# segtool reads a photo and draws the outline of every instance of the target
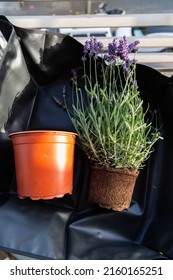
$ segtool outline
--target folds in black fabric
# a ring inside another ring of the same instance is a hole
[[[171,258],[173,258],[173,241],[172,237],[173,231],[173,192],[172,193],[173,185],[173,148],[172,143],[173,137],[172,133],[173,125],[173,112],[172,108],[173,100],[173,84],[171,79],[170,81],[160,93],[158,100],[159,110],[159,114],[162,121],[162,128],[164,139],[160,144],[161,145],[159,156],[155,170],[155,176],[158,182],[157,185],[153,185],[153,196],[157,197],[157,203],[154,209],[154,217],[151,222],[144,238],[144,244],[152,248],[157,248],[161,251],[164,249],[165,254]],[[155,236],[155,238],[152,237]]]
[[[70,81],[71,69],[80,66],[81,62],[81,52],[83,48],[81,44],[69,37],[65,37],[59,34],[28,30],[16,27],[11,24],[3,17],[1,17],[0,26],[6,39],[8,40],[7,48],[1,64],[0,76],[1,80],[0,85],[0,103],[1,109],[0,113],[1,133],[0,146],[3,150],[0,156],[0,162],[2,163],[0,192],[1,196],[1,203],[0,214],[2,223],[0,227],[1,229],[0,245],[2,249],[34,256],[40,258],[55,258],[60,259],[66,257],[66,230],[72,211],[79,207],[84,209],[88,203],[86,199],[88,195],[89,167],[89,162],[77,144],[75,148],[74,184],[72,196],[67,195],[61,199],[55,199],[45,202],[23,201],[17,198],[13,150],[11,141],[7,133],[18,131],[41,129],[60,130],[75,131],[67,113],[57,106],[52,97],[62,98],[62,91],[65,84],[70,94],[71,92],[71,86]],[[45,219],[42,215],[44,211],[50,214],[51,218]],[[60,223],[57,217],[57,213],[64,218]],[[36,242],[34,242],[32,231],[38,237]],[[49,228],[51,235],[47,234],[46,228]],[[45,225],[41,228],[38,226],[40,222]],[[41,236],[45,237],[44,243]],[[68,99],[71,103],[71,95]],[[31,211],[33,215],[27,215]],[[56,239],[52,238],[55,233]],[[14,216],[10,216],[13,212]],[[22,220],[26,220],[25,224]],[[36,214],[38,210],[38,217]]]
[[[18,253],[21,252],[25,255],[41,259],[64,259],[66,255],[66,225],[70,217],[72,210],[65,208],[57,207],[45,202],[41,202],[35,203],[32,201],[26,199],[26,200],[19,201],[15,196],[11,196],[8,200],[0,210],[0,217],[1,215],[0,224],[0,236],[1,244],[3,244],[3,249],[8,251],[9,250],[14,253]]]
[[[9,138],[6,133],[4,133],[0,132],[0,174],[0,194],[7,193],[9,193],[11,185],[12,180],[13,182],[14,171],[15,167],[14,166],[14,162],[13,149],[12,144]]]
[[[44,201],[33,201],[29,199],[21,200],[17,197],[13,152],[11,141],[8,136],[9,132],[40,129],[74,131],[74,128],[66,112],[55,103],[53,97],[61,99],[64,85],[68,94],[67,99],[69,106],[71,105],[71,68],[81,68],[82,45],[72,38],[54,33],[47,33],[37,30],[28,30],[14,26],[1,17],[0,26],[8,42],[6,51],[0,67],[0,122],[1,126],[0,143],[0,161],[1,165],[0,176],[0,248],[37,258],[56,259],[142,259],[173,258],[173,206],[172,150],[172,123],[173,115],[172,104],[173,92],[172,80],[153,69],[143,65],[137,65],[137,80],[142,98],[146,107],[150,102],[150,116],[153,124],[157,123],[163,137],[157,144],[153,153],[138,177],[130,209],[119,212],[102,209],[97,206],[88,204],[88,191],[90,176],[90,163],[77,144],[75,148],[74,188],[72,196],[67,195],[63,198]]]

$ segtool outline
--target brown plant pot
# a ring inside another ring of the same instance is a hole
[[[54,131],[25,131],[9,134],[12,140],[14,151],[16,174],[18,196],[23,199],[24,198],[29,197],[34,200],[43,199],[51,199],[55,197],[59,198],[64,196],[66,194],[71,194],[73,186],[73,176],[74,154],[74,147],[76,134],[68,132]]]
[[[116,211],[121,211],[129,208],[136,180],[139,172],[136,170],[112,168],[109,169],[96,167],[92,167],[90,183],[89,196],[89,201],[93,203],[97,203],[101,207],[109,209],[112,209]]]

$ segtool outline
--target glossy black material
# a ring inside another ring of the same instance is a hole
[[[173,123],[173,79],[165,76],[153,69],[142,65],[137,65],[137,80],[145,107],[150,102],[150,114],[153,120],[153,125],[156,121],[156,111],[158,116],[157,123],[164,139],[158,142],[153,153],[138,177],[130,208],[121,212],[103,209],[88,203],[88,189],[90,174],[90,164],[77,143],[75,150],[74,191],[72,195],[63,198],[44,201],[33,201],[29,199],[19,200],[16,193],[15,171],[12,145],[7,133],[16,131],[36,129],[46,129],[74,131],[74,128],[66,112],[54,102],[53,97],[61,99],[64,86],[66,87],[68,104],[71,105],[71,85],[70,80],[72,68],[80,67],[83,46],[74,39],[60,34],[29,30],[13,26],[1,15],[0,27],[8,42],[7,49],[0,66],[0,123],[1,127],[0,140],[0,249],[41,259],[173,259],[173,143],[172,139]]]

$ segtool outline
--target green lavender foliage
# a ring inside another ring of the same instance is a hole
[[[91,55],[90,58],[90,68],[88,75],[85,70],[86,56],[83,60],[84,70],[84,77],[83,75],[85,93],[82,93],[83,89],[79,86],[77,77],[73,77],[73,105],[72,110],[69,114],[78,135],[82,148],[92,163],[101,166],[119,168],[123,167],[136,169],[142,168],[153,150],[153,146],[158,139],[161,138],[159,133],[152,127],[152,124],[146,121],[147,108],[144,112],[143,103],[136,82],[136,64],[134,61],[129,65],[128,74],[123,71],[124,63],[105,63],[104,56],[101,61],[102,77],[98,72],[98,56],[94,60],[94,68],[91,67]],[[86,94],[85,99],[83,98],[83,94]],[[64,100],[66,106],[67,108],[66,100]],[[101,77],[102,83],[99,82]],[[95,81],[93,84],[93,76]],[[87,100],[87,107],[85,100]]]

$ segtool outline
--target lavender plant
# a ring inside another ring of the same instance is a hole
[[[119,40],[115,38],[108,46],[108,51],[105,55],[102,42],[96,40],[96,38],[92,38],[85,43],[83,55],[82,59],[84,72],[83,79],[85,93],[83,94],[83,90],[75,73],[73,77],[73,86],[74,90],[73,95],[73,103],[72,112],[68,111],[77,132],[81,144],[84,151],[93,164],[110,168],[127,168],[138,169],[143,167],[145,161],[153,150],[153,146],[160,137],[159,133],[152,127],[152,124],[146,121],[147,110],[143,110],[143,102],[140,96],[136,79],[136,59],[129,59],[129,54],[133,52],[135,57],[137,50],[138,41],[129,44],[125,36]],[[89,71],[85,65],[89,65]],[[68,110],[67,105],[65,100],[65,105]]]

